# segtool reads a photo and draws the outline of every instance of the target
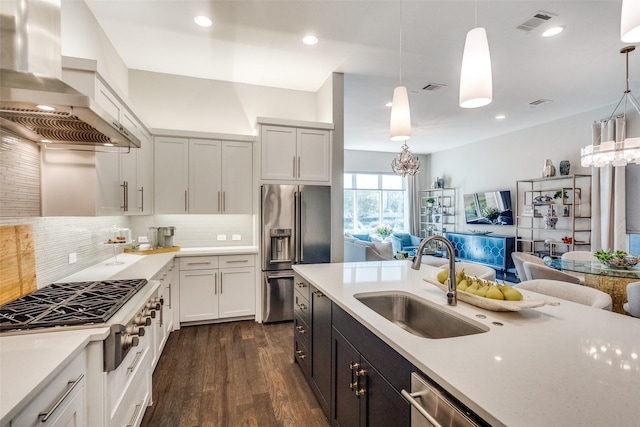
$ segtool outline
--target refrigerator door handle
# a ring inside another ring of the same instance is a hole
[[[292,278],[295,276],[291,273],[289,272],[287,273],[265,273],[265,277],[267,281],[269,280],[279,278],[277,279],[286,278]]]
[[[302,222],[302,218],[304,218],[303,213],[303,204],[304,206],[303,197],[303,191],[299,191],[299,217],[298,215],[299,220],[298,224],[299,238],[299,253],[300,263],[304,263],[304,248],[303,244],[304,240],[304,236],[303,232],[304,228]]]
[[[294,194],[294,263],[296,264],[300,263],[300,245],[301,241],[300,236],[301,231],[300,228],[300,214],[299,216],[300,208],[300,201],[299,192],[295,191]]]

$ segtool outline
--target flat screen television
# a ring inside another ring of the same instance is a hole
[[[513,225],[513,213],[512,208],[511,195],[509,190],[496,191],[468,194],[463,195],[465,219],[467,224],[507,225]]]

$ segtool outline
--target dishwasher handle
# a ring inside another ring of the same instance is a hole
[[[410,404],[424,417],[435,427],[442,427],[442,425],[430,414],[423,408],[415,398],[429,393],[428,389],[416,392],[410,393],[403,389],[401,393]]]

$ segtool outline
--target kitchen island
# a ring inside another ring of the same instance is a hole
[[[422,279],[435,276],[439,269],[425,265],[419,271],[411,270],[409,261],[386,261],[380,262],[310,265],[295,266],[294,270],[331,300],[412,364],[491,425],[525,426],[578,425],[601,426],[635,426],[640,418],[640,408],[631,396],[640,396],[640,321],[630,317],[544,296],[544,300],[560,302],[557,306],[546,306],[513,312],[491,312],[460,302],[454,307],[447,306],[444,292]],[[435,303],[489,329],[486,333],[452,338],[436,339],[421,338],[399,328],[361,303],[353,296],[361,293],[390,290],[406,292]]]

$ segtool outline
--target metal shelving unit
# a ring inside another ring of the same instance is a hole
[[[451,232],[455,231],[455,222],[456,212],[455,208],[456,196],[456,190],[453,188],[439,188],[420,191],[420,237],[426,237],[434,235],[442,235],[447,232]]]
[[[541,256],[559,257],[566,251],[582,250],[589,251],[591,247],[591,175],[563,175],[546,178],[539,178],[517,181],[516,194],[516,250]]]

